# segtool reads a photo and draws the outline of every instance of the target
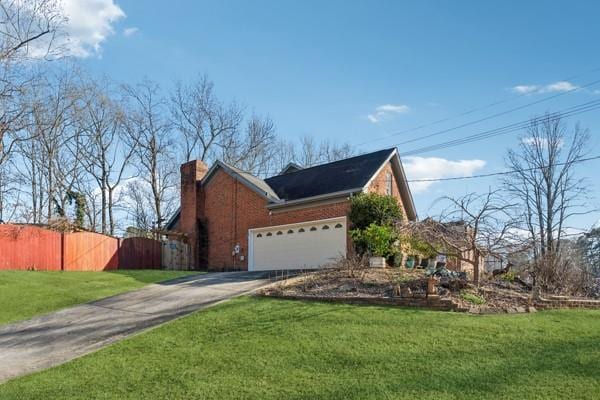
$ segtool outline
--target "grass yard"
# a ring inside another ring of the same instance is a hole
[[[171,279],[197,272],[152,270],[120,270],[112,272],[53,272],[31,271],[0,271],[0,325],[28,318],[77,304],[83,303],[124,292],[140,288],[150,283]]]
[[[0,387],[0,398],[7,399],[263,399],[598,399],[600,395],[600,311],[555,311],[532,314],[479,316],[393,308],[340,305],[242,297],[176,321],[53,369],[11,381]]]

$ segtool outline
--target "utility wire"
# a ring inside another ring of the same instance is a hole
[[[491,119],[541,103],[582,89],[587,88],[600,83],[600,80],[596,80],[560,93],[511,109],[486,117],[454,127],[445,129],[422,137],[417,138],[401,143],[402,144],[408,143],[434,136],[458,129]],[[531,94],[532,93],[523,93],[516,96],[506,99],[494,102],[481,107],[471,109],[464,112],[428,123],[394,133],[357,144],[357,146],[368,144],[386,139],[406,133],[417,131],[427,127],[433,126],[456,118],[464,116],[515,100]],[[600,71],[600,67],[598,67],[583,73],[562,79],[568,81],[595,72]]]
[[[423,182],[429,182],[450,181],[471,179],[484,178],[488,177],[513,174],[519,172],[523,172],[532,171],[549,167],[550,166],[541,166],[539,167],[535,167],[523,169],[516,170],[504,171],[493,173],[481,174],[468,176],[464,176],[443,178],[436,178],[412,179],[406,181],[410,183]],[[565,165],[585,162],[593,160],[600,159],[600,155],[596,155],[598,156],[594,156],[572,161],[553,164],[553,166],[561,166]]]
[[[537,117],[532,120],[523,121],[507,125],[502,127],[455,139],[418,148],[401,153],[402,156],[413,155],[443,149],[473,142],[492,137],[515,132],[525,129],[533,123],[547,118],[554,121],[591,111],[600,108],[600,100],[594,100],[589,102],[583,103],[546,116]],[[385,147],[397,147],[403,143],[398,143]]]
[[[533,123],[547,118],[551,121],[555,121],[562,118],[567,118],[576,115],[595,110],[600,108],[600,100],[593,100],[564,109],[546,116],[542,116],[527,120],[514,123],[497,128],[444,142],[438,143],[400,153],[404,157],[457,146],[501,135],[520,131],[527,128]],[[408,142],[401,142],[395,144],[386,146],[380,149],[367,151],[370,152],[387,149],[391,147],[397,147]],[[594,84],[600,83],[600,80],[598,80],[570,91],[590,86]],[[267,174],[280,172],[275,170],[267,170],[261,172]],[[570,92],[563,92],[551,97],[565,94]],[[356,155],[364,154],[368,152],[364,151]]]

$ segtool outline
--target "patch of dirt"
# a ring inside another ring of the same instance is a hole
[[[405,281],[416,282],[420,280],[424,282],[422,289],[424,294],[426,287],[426,283],[423,272],[403,271],[396,268],[381,269],[377,268],[365,268],[353,270],[331,268],[305,273],[266,289],[264,294],[270,294],[313,297],[393,297],[393,288],[398,282]]]
[[[482,281],[478,287],[472,284],[468,284],[466,288],[459,292],[455,292],[451,293],[452,298],[460,307],[465,308],[479,307],[491,310],[503,311],[513,309],[527,309],[531,301],[530,292],[525,288],[517,284],[510,283],[503,281]],[[476,304],[466,299],[470,298],[469,293],[485,301],[481,304]]]

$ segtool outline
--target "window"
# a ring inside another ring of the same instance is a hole
[[[262,238],[263,236],[260,232],[256,237],[258,238]]]
[[[290,230],[287,231],[287,234],[293,234],[294,232],[294,231],[290,229]]]
[[[273,233],[269,232],[265,235],[268,237],[272,236],[272,234]]]
[[[338,229],[343,227],[342,224],[339,223],[335,225],[335,228]]]
[[[328,225],[324,225],[322,228],[322,230],[326,230],[330,229]]]
[[[305,231],[305,229],[303,228],[301,228],[297,231],[300,233],[304,233]]]
[[[311,226],[310,231],[315,231],[318,229],[316,227],[312,227]]]
[[[277,234],[278,235],[283,235],[283,232],[282,231],[278,231]]]
[[[387,172],[386,175],[386,194],[388,195],[392,195],[393,182],[392,175],[390,172]]]

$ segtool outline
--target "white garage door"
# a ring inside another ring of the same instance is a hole
[[[341,256],[345,256],[347,244],[346,237],[346,217],[328,219],[296,224],[276,226],[249,230],[249,270],[314,269],[330,262]]]

